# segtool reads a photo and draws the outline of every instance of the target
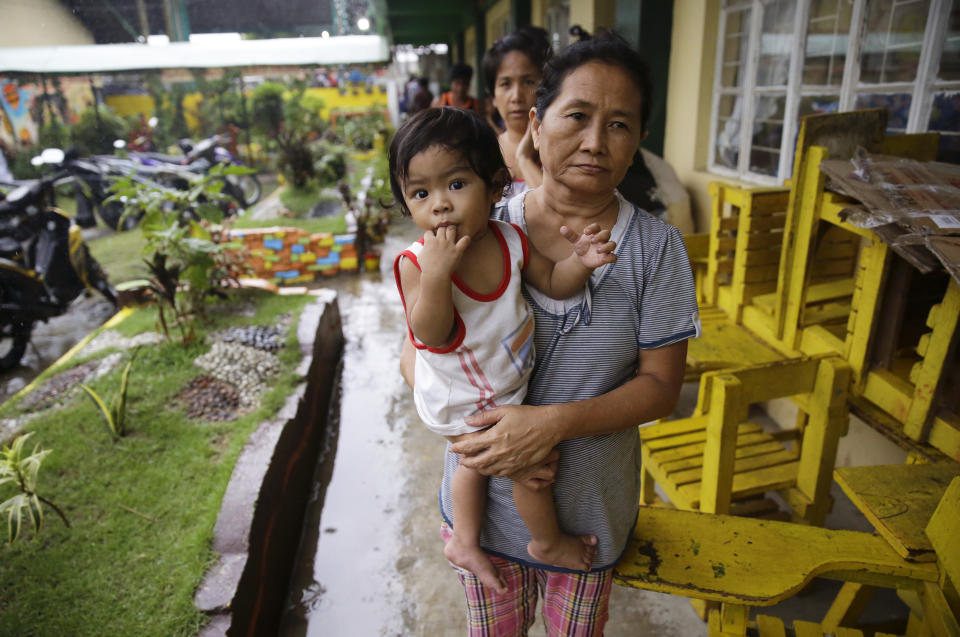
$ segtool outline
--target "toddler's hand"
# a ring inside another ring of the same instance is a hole
[[[466,235],[457,239],[457,227],[448,226],[439,228],[435,231],[429,230],[423,234],[424,246],[420,253],[418,260],[422,273],[439,276],[450,277],[456,269],[470,242],[470,237]]]
[[[613,252],[616,247],[616,243],[610,240],[610,231],[606,229],[601,229],[598,223],[593,223],[584,228],[582,233],[578,235],[565,225],[560,228],[561,234],[573,244],[574,251],[580,259],[584,266],[593,269],[607,263],[614,263],[618,259]]]

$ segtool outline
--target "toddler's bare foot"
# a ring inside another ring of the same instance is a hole
[[[573,536],[561,533],[553,542],[547,542],[532,540],[528,545],[528,553],[536,560],[542,563],[574,570],[589,571],[596,553],[597,537],[592,535]]]
[[[469,544],[458,541],[456,535],[444,546],[444,554],[446,559],[456,566],[466,569],[475,575],[484,586],[502,594],[507,593],[507,586],[501,575],[484,551],[476,544]]]

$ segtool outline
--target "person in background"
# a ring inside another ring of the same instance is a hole
[[[419,89],[414,95],[411,103],[408,107],[408,114],[412,115],[422,110],[429,108],[433,99],[433,95],[429,88],[427,77],[418,77],[417,82]]]
[[[529,132],[530,112],[534,104],[544,65],[552,53],[546,31],[535,26],[516,31],[500,39],[485,53],[483,61],[483,72],[488,92],[493,95],[493,102],[496,112],[504,123],[504,129],[498,138],[503,156],[511,173],[512,183],[504,198],[540,185],[542,179],[539,159],[533,147]]]
[[[473,73],[473,68],[469,65],[462,63],[455,63],[450,70],[450,90],[443,93],[434,100],[431,105],[435,107],[450,106],[470,110],[482,115],[482,105],[477,99],[469,95],[469,88]]]

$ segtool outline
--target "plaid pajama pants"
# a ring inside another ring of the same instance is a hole
[[[490,555],[494,564],[503,576],[509,589],[507,594],[500,595],[484,587],[472,573],[454,566],[465,592],[467,603],[469,637],[524,637],[535,620],[538,595],[543,597],[543,619],[548,637],[601,637],[608,618],[609,599],[612,585],[612,569],[587,573],[565,573],[539,569]],[[440,530],[445,543],[452,537],[452,530],[445,522]]]

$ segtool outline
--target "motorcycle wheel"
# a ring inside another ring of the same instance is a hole
[[[26,322],[18,321],[0,323],[0,373],[16,367],[24,354],[32,329],[32,322]],[[0,303],[6,303],[15,304],[22,300],[16,289],[12,290],[6,286],[0,285]]]
[[[124,220],[122,228],[117,228],[124,211],[124,207],[122,203],[118,201],[113,201],[106,204],[102,204],[99,209],[100,216],[104,223],[110,228],[115,231],[129,230],[136,226],[138,221],[133,215],[129,216]]]
[[[262,186],[257,177],[251,174],[246,174],[242,175],[233,175],[227,177],[230,187],[230,194],[236,198],[240,204],[246,207],[250,207],[258,201],[262,193]]]
[[[30,336],[30,329],[17,329],[10,326],[6,326],[0,329],[0,372],[8,371],[16,367],[19,363],[25,352]]]

